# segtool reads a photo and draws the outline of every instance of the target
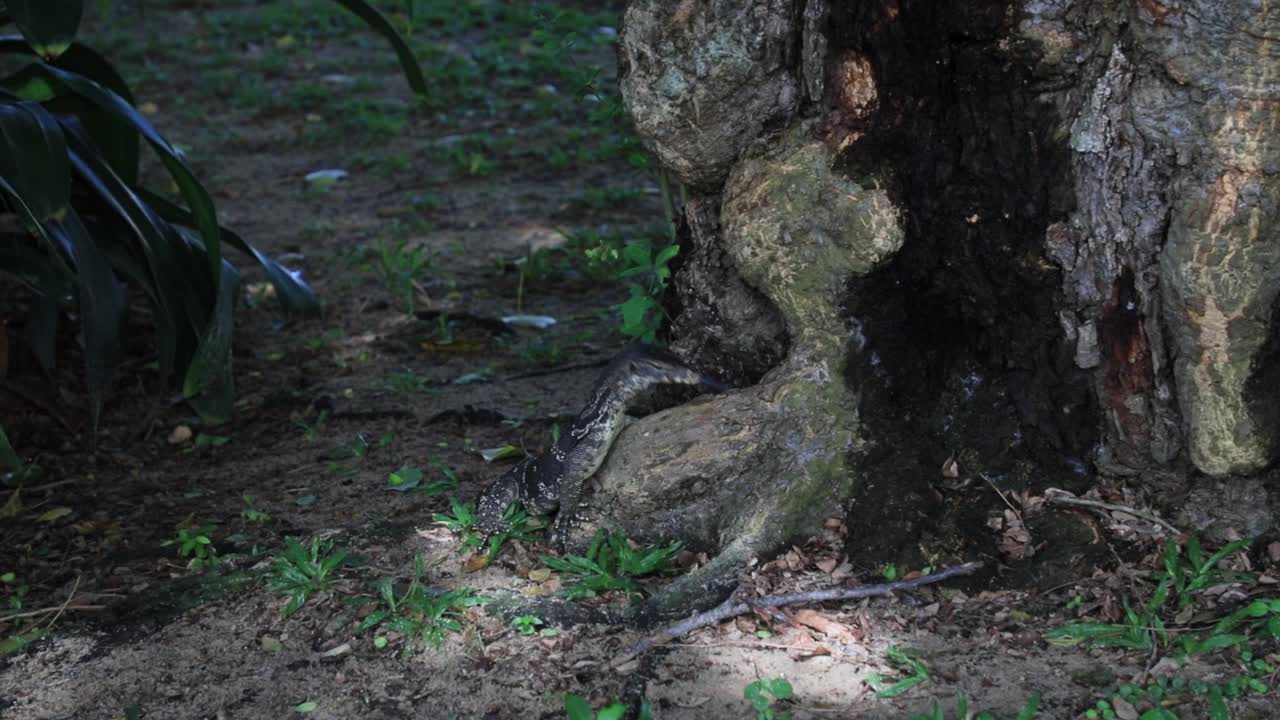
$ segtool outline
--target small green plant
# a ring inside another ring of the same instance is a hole
[[[411,315],[415,312],[417,294],[420,289],[419,281],[422,275],[434,263],[435,255],[425,244],[420,243],[410,246],[407,240],[400,239],[394,242],[384,240],[379,244],[377,270],[385,286],[393,301],[399,303],[406,312]]]
[[[0,584],[3,584],[5,592],[7,593],[6,603],[10,613],[15,613],[22,610],[24,599],[28,593],[30,588],[25,582],[20,582],[15,572],[7,572],[0,575]]]
[[[249,522],[264,523],[271,520],[271,515],[259,509],[256,505],[256,500],[255,496],[245,493],[242,497],[245,506],[240,513],[241,518]]]
[[[962,694],[958,699],[953,713],[948,714],[935,700],[930,713],[913,713],[910,720],[946,720],[953,717],[957,720],[999,720],[993,711],[980,711],[974,712],[969,709],[967,698]],[[1032,720],[1037,716],[1040,702],[1040,694],[1033,694],[1027,701],[1017,715],[1011,720]]]
[[[431,464],[441,471],[442,477],[425,481],[425,475],[422,469],[414,467],[403,467],[396,471],[389,474],[387,481],[387,489],[403,492],[413,491],[429,495],[442,495],[456,489],[458,485],[458,477],[456,473],[451,467],[439,460],[432,460]]]
[[[664,547],[633,547],[623,535],[601,531],[593,538],[585,556],[570,555],[560,558],[543,554],[539,558],[552,569],[578,578],[578,582],[564,591],[565,596],[571,599],[595,596],[598,592],[623,591],[629,594],[640,594],[640,588],[635,578],[661,573],[676,572],[673,562],[684,546],[678,541]]]
[[[271,591],[284,593],[290,599],[282,612],[282,617],[288,617],[302,607],[312,594],[330,589],[329,577],[346,559],[348,552],[344,549],[334,550],[332,540],[322,540],[317,536],[311,539],[309,545],[304,546],[292,537],[286,537],[286,547],[274,560],[269,574]]]
[[[459,324],[457,320],[451,319],[444,313],[439,313],[436,318],[436,323],[431,336],[432,340],[440,344],[450,344],[454,342],[456,338],[456,330]]]
[[[167,141],[135,106],[131,88],[112,65],[81,41],[80,27],[86,0],[62,0],[58,2],[8,2],[0,26],[12,26],[22,37],[8,36],[0,51],[8,60],[0,108],[0,224],[20,230],[0,235],[4,275],[32,289],[27,334],[42,341],[32,347],[34,357],[48,370],[55,366],[58,324],[66,311],[78,319],[80,341],[88,358],[85,379],[91,432],[96,428],[132,325],[126,319],[131,296],[147,299],[155,324],[157,367],[162,381],[180,386],[184,397],[206,420],[228,419],[235,403],[231,369],[234,308],[239,291],[239,272],[225,258],[224,247],[233,247],[249,255],[263,268],[288,314],[318,312],[318,299],[298,276],[219,225],[213,199],[188,165],[189,153]],[[415,92],[428,95],[426,82],[410,48],[377,9],[362,0],[341,0],[341,4],[390,41]],[[180,205],[151,191],[140,181],[140,144],[149,144],[182,200]],[[271,97],[260,73],[231,74],[231,105],[256,104]],[[277,68],[284,59],[273,51],[265,65]]]
[[[400,394],[423,393],[432,392],[429,378],[410,371],[389,372],[385,378],[386,387]]]
[[[196,570],[214,565],[217,561],[217,550],[210,537],[215,527],[212,523],[197,527],[185,527],[179,529],[176,537],[163,542],[162,546],[177,546],[177,552],[180,557],[188,558],[188,569]]]
[[[427,646],[437,647],[443,642],[446,632],[461,632],[460,615],[466,607],[482,604],[488,600],[469,590],[438,590],[424,586],[421,579],[425,574],[425,565],[421,555],[415,555],[413,579],[403,593],[397,593],[391,579],[385,578],[377,584],[382,608],[373,612],[362,621],[359,627],[361,631],[377,628],[391,630],[407,638],[403,655],[410,655],[418,642],[424,650]]]
[[[877,673],[869,674],[866,681],[876,692],[878,697],[885,699],[895,697],[904,693],[912,688],[929,680],[929,673],[927,667],[921,662],[913,658],[907,653],[890,646],[886,653],[889,664],[905,672],[906,676],[892,683],[888,683]]]
[[[755,711],[757,720],[789,720],[790,714],[786,712],[778,713],[775,708],[775,703],[788,700],[793,697],[793,689],[789,681],[783,678],[774,678],[757,680],[745,686],[743,693],[744,697],[752,706]]]
[[[487,545],[487,556],[490,562],[496,558],[507,541],[512,539],[529,542],[535,541],[537,533],[544,529],[545,525],[527,512],[519,502],[512,503],[503,514],[503,520],[507,529],[497,533],[490,534],[487,538],[475,528],[477,520],[474,504],[463,503],[455,497],[450,497],[451,514],[435,513],[432,519],[462,537],[462,550],[466,552],[476,550]]]
[[[1205,559],[1198,536],[1193,536],[1187,541],[1185,558],[1179,545],[1171,538],[1166,543],[1163,555],[1163,570],[1155,575],[1159,582],[1156,592],[1158,596],[1171,591],[1177,599],[1179,609],[1188,608],[1194,601],[1193,594],[1210,586],[1229,583],[1254,581],[1255,575],[1219,569],[1218,564],[1227,557],[1247,547],[1247,541],[1233,541]]]
[[[131,704],[122,709],[123,714],[113,716],[111,720],[140,720],[145,716],[145,712],[140,704]]]
[[[559,364],[565,360],[565,351],[559,344],[552,340],[542,336],[536,336],[526,339],[514,349],[523,360],[531,364],[537,365],[552,366]]]
[[[619,273],[619,278],[632,278],[629,285],[630,299],[617,306],[623,318],[622,333],[648,343],[655,342],[658,331],[667,318],[666,313],[661,304],[662,297],[668,285],[671,271],[667,264],[679,253],[679,245],[669,245],[655,251],[649,240],[641,239],[627,245],[622,255],[627,267]]]
[[[546,637],[551,637],[557,635],[558,631],[554,628],[544,627],[544,621],[540,618],[530,615],[517,617],[513,619],[511,625],[523,636],[531,636],[540,635]]]
[[[1268,665],[1269,670],[1247,671],[1223,683],[1212,684],[1180,677],[1159,676],[1144,686],[1124,683],[1104,698],[1098,700],[1081,715],[1089,720],[1115,720],[1123,716],[1117,708],[1119,698],[1128,706],[1142,712],[1140,720],[1179,720],[1179,716],[1167,708],[1198,698],[1205,704],[1209,720],[1230,720],[1231,716],[1227,701],[1251,693],[1266,693],[1270,688],[1256,676],[1259,672],[1265,675],[1273,674],[1276,670]]]
[[[320,410],[313,421],[305,418],[296,418],[294,421],[295,426],[302,430],[304,439],[309,442],[313,442],[318,439],[327,421],[329,414],[329,410]]]
[[[620,720],[625,716],[626,707],[623,703],[614,702],[602,708],[597,712],[593,712],[588,702],[581,696],[571,693],[566,693],[564,697],[564,704],[568,720]]]
[[[304,341],[304,346],[308,349],[314,351],[320,351],[331,345],[342,337],[342,333],[341,329],[330,329],[315,337],[309,338]]]
[[[0,425],[0,481],[7,485],[20,485],[39,476],[41,472],[39,466],[27,463],[11,445],[2,425]]]
[[[336,460],[359,459],[365,457],[371,449],[371,445],[362,433],[357,433],[350,447],[340,447],[329,450],[321,454],[321,459],[338,461]],[[385,446],[384,442],[380,447]]]
[[[1168,541],[1162,554],[1162,567],[1153,574],[1156,584],[1150,598],[1141,609],[1134,609],[1127,598],[1123,602],[1125,612],[1124,623],[1072,622],[1043,635],[1050,644],[1072,645],[1082,642],[1104,647],[1119,647],[1146,650],[1168,642],[1169,634],[1163,614],[1171,597],[1175,599],[1179,611],[1194,605],[1196,593],[1215,585],[1250,581],[1254,576],[1218,568],[1218,564],[1228,556],[1244,548],[1246,543],[1234,542],[1204,558],[1198,538],[1188,540],[1185,557],[1176,541]],[[1207,632],[1187,632],[1177,635],[1182,651],[1193,654],[1207,652],[1244,643],[1248,634],[1233,633],[1241,624],[1250,630],[1262,623],[1270,623],[1280,605],[1274,611],[1269,601],[1256,602],[1219,622]],[[1274,628],[1280,632],[1280,620],[1274,620]]]

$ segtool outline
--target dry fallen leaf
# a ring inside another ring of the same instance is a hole
[[[14,490],[10,495],[8,500],[3,507],[0,507],[0,518],[7,518],[16,517],[21,511],[23,506],[20,499],[20,488]]]
[[[941,469],[941,472],[944,477],[951,478],[959,478],[960,472],[958,462],[954,456],[949,456],[944,462]]]
[[[786,653],[791,659],[796,661],[817,656],[831,655],[830,649],[823,644],[818,642],[806,631],[792,631],[783,638],[787,646]]]
[[[38,522],[51,522],[59,518],[69,515],[72,511],[69,507],[60,506],[51,509],[41,514],[38,518]]]
[[[843,623],[832,619],[814,610],[805,608],[798,611],[791,617],[794,623],[817,630],[830,638],[844,642],[853,642],[858,639],[853,629]]]
[[[188,425],[177,425],[168,437],[167,442],[172,445],[178,445],[190,441],[193,436],[193,431]]]

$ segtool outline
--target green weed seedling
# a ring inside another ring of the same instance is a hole
[[[433,392],[430,383],[430,378],[418,374],[411,371],[391,372],[386,375],[385,382],[387,388],[399,394],[428,393]]]
[[[141,720],[146,714],[140,704],[131,704],[122,709],[122,714],[113,716],[110,720]]]
[[[914,687],[928,681],[930,677],[926,666],[921,662],[913,658],[907,653],[890,646],[886,653],[889,664],[904,671],[907,676],[892,683],[888,683],[877,673],[869,674],[866,681],[881,699],[888,699],[902,694]]]
[[[542,627],[545,623],[542,619],[531,615],[517,617],[513,619],[511,625],[523,636],[531,636],[540,635],[544,637],[551,637],[557,635],[558,631],[554,628]]]
[[[4,430],[3,425],[0,425],[0,481],[7,485],[19,485],[39,477],[41,470],[39,466],[27,463],[12,446]]]
[[[196,570],[214,565],[217,561],[217,551],[209,535],[213,532],[215,525],[208,524],[199,527],[179,529],[176,538],[162,542],[162,546],[171,546],[176,545],[179,556],[188,559],[187,568]]]
[[[520,344],[512,346],[522,360],[531,365],[554,366],[563,363],[567,355],[562,346],[552,340],[542,336],[535,336],[524,339]]]
[[[678,541],[664,547],[632,547],[624,535],[608,533],[602,530],[593,539],[585,556],[570,555],[560,558],[543,554],[539,558],[552,569],[577,578],[578,582],[564,591],[565,598],[574,599],[593,597],[599,592],[612,591],[623,591],[631,595],[641,594],[636,578],[654,574],[676,572],[672,562],[684,546]]]
[[[344,549],[334,550],[332,540],[322,540],[318,536],[311,539],[309,545],[304,546],[291,537],[286,538],[286,548],[274,559],[269,575],[271,591],[284,593],[290,599],[282,612],[282,617],[288,617],[302,607],[312,594],[328,590],[330,576],[346,559],[348,551]]]
[[[242,497],[245,506],[240,513],[240,517],[249,522],[260,523],[264,523],[271,520],[271,515],[257,508],[255,495],[245,494]]]
[[[487,545],[487,557],[491,563],[496,558],[507,541],[513,539],[528,542],[536,542],[538,533],[546,526],[527,512],[519,502],[512,503],[504,513],[503,518],[508,530],[489,535],[487,539],[475,529],[476,517],[474,504],[461,502],[455,497],[450,497],[451,514],[433,514],[433,519],[461,537],[463,552],[473,551]]]
[[[1117,709],[1117,698],[1123,699],[1128,706],[1144,709],[1140,720],[1180,720],[1180,716],[1169,709],[1166,704],[1173,702],[1180,702],[1191,696],[1200,696],[1206,699],[1210,720],[1230,720],[1231,715],[1226,703],[1223,685],[1210,685],[1196,681],[1187,681],[1183,678],[1161,677],[1144,688],[1129,684],[1122,685],[1107,699],[1098,700],[1093,706],[1085,710],[1082,716],[1088,720],[1116,720],[1122,716]]]
[[[320,455],[321,459],[329,461],[336,461],[352,459],[359,459],[365,457],[372,447],[362,433],[357,434],[350,447],[339,447],[325,452]]]
[[[1195,594],[1212,586],[1230,583],[1248,582],[1254,579],[1252,575],[1220,569],[1216,566],[1229,555],[1244,548],[1247,543],[1233,542],[1208,557],[1203,556],[1198,538],[1188,540],[1185,557],[1177,543],[1171,540],[1166,544],[1162,557],[1162,568],[1153,575],[1157,582],[1150,598],[1141,610],[1132,607],[1126,597],[1124,602],[1125,618],[1123,623],[1072,622],[1043,635],[1050,644],[1072,645],[1082,642],[1095,646],[1148,650],[1168,642],[1169,634],[1163,614],[1172,596],[1179,610],[1190,608],[1195,603]],[[1273,607],[1269,601],[1258,601],[1222,620],[1207,632],[1186,632],[1178,634],[1178,641],[1183,653],[1196,654],[1238,645],[1246,641],[1249,633],[1264,625],[1280,632],[1280,620],[1271,620],[1280,609],[1280,603]],[[1247,633],[1233,632],[1242,626]]]
[[[744,697],[752,706],[755,711],[757,720],[789,720],[790,714],[786,712],[778,713],[775,707],[775,703],[793,698],[793,689],[789,681],[783,678],[773,678],[757,680],[745,686],[743,693]]]
[[[439,460],[432,460],[431,464],[441,471],[443,477],[424,481],[426,477],[422,469],[414,467],[403,467],[396,471],[389,474],[387,480],[387,489],[403,492],[413,491],[433,496],[451,492],[458,487],[458,477],[456,473],[451,467]]]
[[[624,704],[617,702],[612,703],[602,708],[598,712],[594,712],[584,697],[571,693],[567,693],[563,696],[567,720],[620,720],[625,716],[626,708]],[[647,704],[642,708],[639,716],[640,720],[652,720],[652,715],[651,711],[646,712]]]
[[[483,604],[489,600],[467,589],[455,590],[438,590],[424,586],[421,579],[425,574],[425,565],[421,555],[415,555],[414,578],[402,594],[396,593],[391,579],[385,578],[377,584],[382,608],[373,612],[363,620],[359,627],[360,631],[378,628],[397,632],[407,639],[402,655],[409,656],[417,643],[424,649],[428,646],[437,647],[443,642],[446,632],[461,632],[460,615],[466,607]]]
[[[195,437],[191,445],[181,450],[185,455],[200,450],[209,448],[220,447],[229,443],[230,437],[200,432]]]
[[[661,305],[661,299],[667,287],[671,273],[668,263],[679,253],[679,245],[669,245],[655,252],[650,241],[642,239],[632,242],[623,251],[623,259],[627,265],[618,278],[632,278],[629,288],[630,298],[617,306],[623,320],[622,332],[626,335],[650,343],[655,342],[657,333],[667,317]]]
[[[313,442],[318,439],[327,421],[329,414],[329,410],[321,410],[317,415],[314,420],[309,421],[303,418],[296,418],[293,424],[302,431],[304,439],[308,442]]]
[[[913,713],[911,720],[947,720],[952,717],[958,720],[1000,720],[992,711],[980,711],[974,712],[969,709],[967,698],[962,694],[957,700],[954,711],[949,714],[935,701],[930,713]],[[1033,694],[1027,701],[1017,715],[1013,716],[1012,720],[1033,720],[1038,715],[1040,700],[1039,694]]]
[[[1193,594],[1210,586],[1240,582],[1252,582],[1256,577],[1250,574],[1219,569],[1217,565],[1227,557],[1247,547],[1247,541],[1232,542],[1206,558],[1203,554],[1199,538],[1194,536],[1187,541],[1185,558],[1178,544],[1172,538],[1166,542],[1163,558],[1163,571],[1157,574],[1159,584],[1156,591],[1157,596],[1171,591],[1177,598],[1179,610],[1188,607],[1194,602]]]
[[[20,582],[15,572],[7,572],[0,575],[0,584],[2,584],[7,595],[5,603],[10,614],[20,612],[23,608],[24,600],[30,589],[26,582]]]
[[[424,244],[409,245],[408,241],[402,239],[394,242],[381,241],[378,250],[377,270],[393,302],[399,303],[407,314],[415,313],[419,279],[434,262],[435,254]]]

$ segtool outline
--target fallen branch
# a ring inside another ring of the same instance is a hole
[[[1066,491],[1055,488],[1050,488],[1045,491],[1045,500],[1052,504],[1081,507],[1119,512],[1152,522],[1162,527],[1177,536],[1181,536],[1185,534],[1168,522],[1156,515],[1127,506],[1080,498]]]
[[[37,617],[44,615],[54,614],[56,620],[56,616],[67,610],[98,610],[108,607],[104,605],[88,604],[78,604],[74,605],[63,605],[52,607],[48,607],[30,611],[0,616],[0,623],[21,619]]]
[[[720,605],[708,611],[693,615],[660,631],[653,635],[640,641],[613,662],[613,666],[617,667],[659,645],[687,634],[693,631],[751,611],[755,608],[773,607],[804,603],[844,600],[883,595],[935,583],[954,577],[971,574],[983,566],[983,562],[975,561],[917,578],[889,583],[845,588],[836,588],[771,596],[749,600],[738,600],[732,596]]]

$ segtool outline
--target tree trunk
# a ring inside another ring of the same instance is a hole
[[[1228,517],[1240,532],[1257,535],[1274,523],[1263,475],[1275,458],[1280,421],[1280,337],[1272,318],[1280,285],[1280,244],[1274,234],[1277,199],[1280,10],[1245,0],[988,0],[756,0],[634,0],[626,12],[620,50],[623,96],[645,142],[689,189],[672,347],[701,370],[737,383],[741,389],[644,418],[623,432],[596,480],[592,522],[647,539],[679,538],[720,557],[657,603],[660,612],[676,612],[749,557],[773,552],[814,532],[830,509],[849,507],[852,555],[937,563],[993,544],[973,531],[984,526],[990,503],[949,496],[936,486],[944,459],[956,460],[961,478],[978,474],[1002,489],[1086,488],[1097,475],[1130,476],[1165,497],[1191,483],[1197,492],[1223,493],[1219,477],[1253,512]],[[1200,525],[1214,514],[1190,507]]]

